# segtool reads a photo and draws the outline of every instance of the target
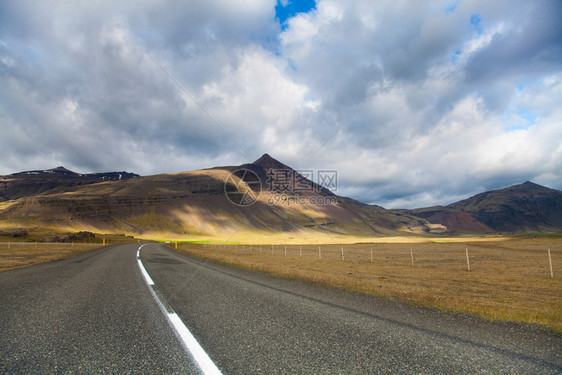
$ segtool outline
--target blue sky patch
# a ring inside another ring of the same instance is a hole
[[[505,126],[505,131],[510,132],[521,130],[526,130],[535,125],[535,124],[539,116],[525,109],[517,111],[518,110],[510,110],[502,117],[502,121]]]
[[[446,8],[445,10],[446,14],[448,14],[454,12],[458,7],[458,2],[456,2]]]
[[[475,27],[479,35],[482,33],[482,23],[481,25],[482,20],[480,16],[477,14],[473,14],[470,18],[470,24]]]
[[[454,64],[456,64],[458,60],[458,59],[461,54],[462,53],[460,49],[457,49],[451,56],[450,58],[450,62]]]
[[[477,26],[480,25],[481,21],[481,17],[476,14],[472,14],[470,20],[470,24],[473,25]]]
[[[300,13],[306,13],[312,10],[316,9],[316,0],[278,0],[275,9],[276,15],[276,19],[278,19],[281,25],[283,30],[287,27],[287,20],[292,17]]]

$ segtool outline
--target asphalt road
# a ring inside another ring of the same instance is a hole
[[[466,315],[456,315],[414,307],[390,300],[349,293],[334,289],[277,279],[258,273],[239,270],[188,257],[156,244],[148,244],[140,250],[140,259],[155,285],[151,288],[145,283],[137,262],[137,244],[105,248],[62,261],[0,273],[0,371],[7,373],[196,373],[196,368],[153,296],[158,295],[167,309],[175,311],[217,366],[225,374],[512,374],[562,374],[562,335],[536,326],[501,322],[490,322]]]
[[[109,247],[84,253],[70,259],[0,273],[0,372],[12,374],[24,373],[33,374],[71,373],[85,374],[170,373],[186,374],[198,372],[171,329],[140,274],[136,259],[137,244],[115,247]]]

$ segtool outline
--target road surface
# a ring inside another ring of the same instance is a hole
[[[531,325],[485,321],[475,317],[413,307],[391,300],[349,293],[339,290],[273,278],[259,273],[240,270],[185,256],[158,244],[137,245],[133,244],[102,248],[61,261],[0,273],[0,373],[200,373],[200,365],[181,340],[177,327],[173,329],[165,313],[175,312],[222,374],[418,374],[562,374],[562,334]],[[148,285],[139,266],[139,260],[155,285]]]

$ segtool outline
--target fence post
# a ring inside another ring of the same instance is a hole
[[[413,248],[411,248],[411,264],[413,268],[414,265],[414,259],[413,252]]]
[[[370,252],[370,256],[371,254],[370,258],[370,262],[373,263],[373,250],[371,247]]]
[[[344,260],[344,250],[342,245],[341,250],[341,258],[343,262]]]
[[[467,270],[470,271],[471,271],[470,266],[469,256],[468,252],[468,248],[466,248],[466,254],[467,266]]]
[[[299,256],[302,257],[302,246],[301,244],[300,249]]]
[[[319,259],[321,259],[321,248],[319,245],[318,250]]]
[[[551,253],[550,248],[548,248],[548,255],[549,259],[550,273],[552,279],[553,277],[553,268],[552,264]]]

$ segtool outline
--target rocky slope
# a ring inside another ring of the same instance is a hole
[[[527,181],[527,182],[502,189],[485,192],[444,207],[440,206],[424,208],[408,211],[408,213],[427,219],[431,222],[443,224],[451,231],[486,233],[497,232],[562,232],[562,191],[552,189]]]
[[[82,230],[139,234],[163,232],[186,236],[195,234],[226,235],[239,231],[269,233],[277,232],[370,235],[393,235],[410,232],[423,232],[434,230],[426,220],[408,214],[391,212],[380,207],[361,203],[348,198],[339,197],[266,154],[255,162],[239,166],[219,167],[203,170],[124,179],[85,184],[60,184],[48,190],[45,183],[34,192],[29,188],[19,193],[20,197],[0,203],[0,227],[53,228],[74,231]],[[269,186],[283,186],[290,179],[302,189],[297,191],[291,190],[277,191]],[[253,198],[248,202],[241,204],[240,197]],[[11,198],[18,195],[12,191]]]
[[[61,167],[45,171],[22,172],[0,178],[0,232],[47,230],[63,232],[75,232],[84,231],[141,235],[149,235],[161,233],[172,234],[178,238],[196,235],[215,235],[227,237],[235,233],[292,233],[296,235],[348,235],[363,236],[454,233],[486,233],[532,231],[562,231],[562,192],[528,182],[507,188],[483,193],[445,207],[440,206],[410,210],[386,210],[380,206],[364,204],[355,200],[338,196],[266,154],[254,162],[238,166],[217,167],[203,170],[140,177],[126,172],[84,175],[69,171]]]
[[[125,172],[115,172],[84,174],[80,174],[69,170],[61,166],[59,167],[47,170],[38,170],[15,173],[7,176],[0,176],[0,202],[10,200],[31,196],[54,190],[61,191],[68,187],[84,185],[105,181],[113,181],[124,180],[140,176],[133,173]]]

